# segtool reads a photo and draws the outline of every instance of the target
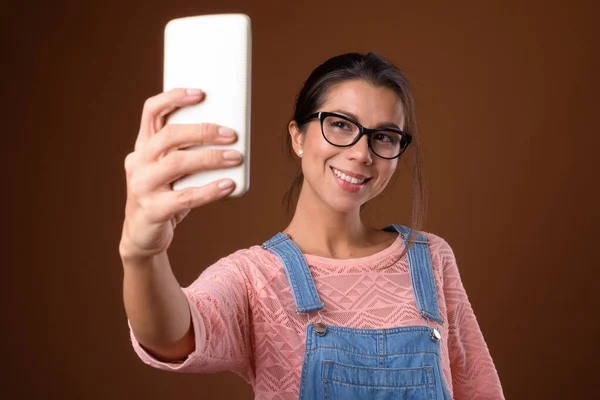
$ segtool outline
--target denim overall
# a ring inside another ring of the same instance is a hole
[[[338,399],[346,400],[357,399],[422,399],[451,400],[443,379],[440,362],[440,335],[438,330],[429,326],[444,323],[439,313],[436,291],[427,238],[419,235],[408,252],[408,257],[412,288],[418,310],[425,320],[425,325],[377,329],[359,329],[327,325],[321,322],[307,325],[305,352],[301,378],[299,399],[303,400]],[[321,302],[307,264],[301,252],[288,235],[279,233],[265,243],[263,247],[278,256],[285,269],[298,313],[308,313],[322,309],[325,305]],[[397,231],[402,237],[407,247],[410,229],[399,225],[390,225],[383,230],[392,232]]]

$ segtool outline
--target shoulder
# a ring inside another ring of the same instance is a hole
[[[415,229],[414,233],[420,235],[424,236],[428,241],[428,246],[432,257],[436,256],[452,254],[452,249],[448,243],[444,238],[439,235],[434,233],[421,230],[417,231]],[[398,225],[389,225],[384,229],[393,232],[390,228],[393,226],[397,230],[401,232],[404,238],[410,231],[411,233],[411,228],[407,226],[396,224]]]
[[[427,238],[428,242],[428,246],[431,258],[433,268],[440,276],[453,275],[458,274],[458,269],[454,252],[451,246],[446,239],[439,235],[431,232],[419,231],[419,233]]]
[[[241,268],[254,267],[266,263],[270,263],[274,258],[271,252],[266,250],[261,246],[255,245],[248,248],[238,250],[220,259],[216,264],[231,265],[235,265]]]
[[[279,264],[278,259],[270,252],[257,245],[247,248],[238,250],[220,259],[205,270],[201,275],[201,279],[216,279],[220,280],[226,277],[230,279],[244,280],[246,285],[250,287],[258,288],[278,274],[282,272],[282,268]]]
[[[456,280],[460,280],[460,274],[453,249],[447,241],[439,235],[427,232],[420,232],[428,238],[430,252],[434,269],[437,270],[444,284],[449,284],[449,282]]]
[[[452,248],[448,242],[442,237],[436,234],[429,232],[420,231],[420,233],[428,239],[429,243],[429,247],[431,255],[437,257],[445,259],[450,258],[454,258],[454,253]]]

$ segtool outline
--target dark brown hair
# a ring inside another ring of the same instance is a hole
[[[394,65],[377,54],[371,52],[367,54],[349,53],[333,57],[318,66],[310,75],[304,84],[297,98],[294,111],[293,118],[301,132],[305,132],[307,124],[299,124],[306,116],[317,111],[323,104],[330,88],[335,85],[350,80],[363,80],[375,86],[385,87],[394,91],[400,99],[404,107],[405,123],[403,130],[412,135],[413,139],[405,154],[410,154],[409,161],[412,171],[413,190],[411,228],[418,231],[422,229],[426,210],[426,198],[423,181],[419,140],[415,112],[414,100],[408,80]],[[296,203],[302,186],[303,176],[300,168],[284,197],[284,202],[289,212],[293,203]],[[288,133],[286,140],[288,150],[293,154],[291,139]]]

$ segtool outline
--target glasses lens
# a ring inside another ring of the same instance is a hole
[[[327,116],[323,121],[322,126],[324,135],[327,140],[334,145],[343,146],[350,145],[359,133],[359,129],[357,125],[343,118],[335,116]]]
[[[385,158],[393,158],[399,155],[406,146],[406,138],[405,136],[393,131],[377,131],[372,134],[371,139],[371,146],[374,152],[378,155]]]
[[[323,133],[327,141],[334,145],[341,146],[347,146],[351,144],[360,133],[360,129],[355,123],[338,116],[328,116],[323,119],[322,125]],[[395,158],[405,149],[408,143],[405,135],[392,131],[381,130],[372,133],[371,138],[371,147],[374,153],[383,158]]]

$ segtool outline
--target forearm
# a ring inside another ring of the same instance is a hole
[[[194,338],[190,312],[188,303],[177,280],[172,272],[166,251],[153,257],[139,259],[123,258],[124,278],[123,292],[125,309],[133,332],[137,340],[150,352],[158,358],[167,361],[183,359],[194,350]]]

